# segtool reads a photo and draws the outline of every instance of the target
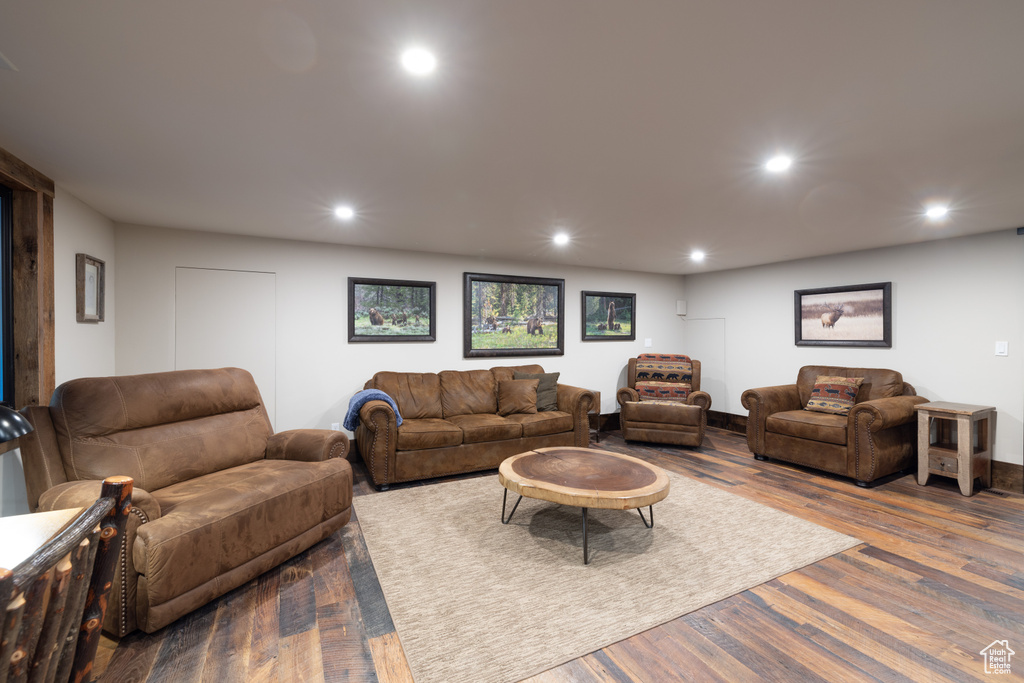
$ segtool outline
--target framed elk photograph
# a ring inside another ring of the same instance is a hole
[[[349,342],[433,342],[436,338],[435,282],[357,278],[349,277],[348,282],[348,320]]]
[[[891,282],[886,282],[795,291],[795,344],[799,346],[892,347],[891,297]]]
[[[635,294],[587,291],[582,291],[582,341],[635,341]]]
[[[564,280],[558,279],[472,273],[464,273],[464,357],[500,357],[564,355]]]

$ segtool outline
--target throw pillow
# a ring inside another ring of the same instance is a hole
[[[834,376],[818,376],[805,409],[812,411],[842,415],[847,415],[855,403],[859,388],[865,378],[857,378]]]
[[[537,391],[540,380],[501,380],[498,385],[498,411],[501,416],[506,416],[517,413],[537,413]]]
[[[518,371],[514,373],[514,379],[534,379],[539,380],[537,395],[537,410],[542,412],[557,410],[557,383],[560,373],[556,372],[552,373],[522,373]]]

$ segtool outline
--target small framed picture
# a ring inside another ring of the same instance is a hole
[[[98,323],[104,321],[105,311],[105,262],[99,259],[79,252],[76,256],[76,301],[77,323]]]
[[[436,340],[435,282],[360,278],[349,277],[348,282],[348,319],[349,342],[432,342]]]
[[[628,341],[635,340],[635,293],[623,293],[582,291],[582,341]]]

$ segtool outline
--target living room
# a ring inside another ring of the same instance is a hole
[[[80,119],[85,130],[116,110],[127,122],[122,136],[97,142],[39,114],[46,107],[69,109],[90,94],[70,89],[46,99],[47,84],[30,61],[37,56],[0,28],[0,53],[19,70],[0,68],[0,85],[18,95],[0,107],[0,146],[7,156],[54,180],[52,223],[53,373],[56,385],[72,379],[171,371],[191,367],[243,366],[254,373],[274,430],[339,429],[352,398],[377,371],[432,372],[537,363],[564,383],[600,393],[600,440],[628,449],[617,430],[617,390],[627,384],[627,360],[645,353],[685,353],[703,363],[701,388],[713,397],[707,449],[640,447],[647,458],[718,477],[718,459],[770,480],[762,503],[796,481],[845,495],[854,482],[821,478],[817,472],[753,460],[739,433],[748,413],[740,397],[749,388],[791,383],[805,364],[895,369],[927,400],[994,406],[998,418],[990,490],[965,499],[964,505],[988,505],[978,496],[1011,495],[997,512],[1019,528],[1024,480],[1024,267],[1024,217],[1020,122],[1024,101],[1014,87],[971,119],[958,99],[956,116],[905,133],[909,141],[872,171],[867,156],[840,168],[822,150],[822,133],[788,132],[805,143],[786,178],[762,173],[763,155],[782,136],[785,106],[771,107],[770,140],[731,139],[714,163],[734,162],[730,198],[711,201],[725,212],[740,204],[743,225],[722,227],[704,204],[692,216],[671,204],[672,187],[641,190],[623,183],[637,167],[633,156],[603,190],[620,185],[630,204],[611,219],[599,218],[598,204],[568,216],[544,186],[528,226],[515,221],[525,213],[522,197],[499,196],[492,208],[469,197],[497,167],[464,151],[447,126],[432,143],[430,163],[457,168],[462,185],[447,187],[423,174],[400,187],[429,187],[400,201],[404,220],[442,197],[466,212],[431,211],[426,228],[390,225],[386,175],[359,201],[352,222],[336,221],[329,197],[340,191],[322,177],[282,214],[247,229],[256,210],[244,206],[245,196],[268,194],[274,183],[245,186],[252,168],[277,161],[247,149],[230,170],[218,165],[233,155],[216,139],[231,127],[192,127],[200,114],[158,112],[162,99],[136,103],[126,91],[105,107],[92,102]],[[563,352],[536,358],[464,357],[466,272],[563,279]],[[891,346],[807,346],[794,344],[794,291],[891,282]],[[350,277],[431,282],[436,285],[436,341],[402,343],[350,343]],[[581,338],[581,291],[635,293],[635,338],[603,344]],[[77,322],[76,254],[104,262],[104,317],[100,323]],[[0,454],[0,516],[31,512],[19,455]],[[1022,18],[1018,10],[1002,7],[983,23],[995,51],[964,70],[970,74],[1000,67],[1016,53],[998,27]],[[340,49],[319,34],[319,62],[299,68],[287,66],[306,53],[299,47],[267,49],[268,62],[290,77],[325,69]],[[135,146],[144,136],[165,137],[167,146],[142,152],[152,163],[111,169],[99,150]],[[20,16],[24,29],[47,47],[45,38],[75,42],[89,35],[43,21],[41,10]],[[182,56],[197,87],[196,106],[221,84],[216,73]],[[864,505],[889,504],[887,485],[903,495],[917,485],[910,474],[872,489]],[[922,490],[942,496],[943,515],[953,516],[961,496],[952,483],[934,481]],[[182,161],[170,148],[199,133],[212,156]],[[89,47],[93,66],[121,62],[139,46],[121,36],[124,56]],[[974,10],[953,4],[931,18],[945,32]],[[921,214],[934,195],[949,198],[949,218],[935,223]],[[699,168],[673,179],[711,194]],[[355,447],[350,449],[359,491],[370,491]],[[411,106],[392,77],[387,106]],[[565,185],[566,196],[586,196],[580,185],[601,180],[597,174]],[[327,11],[288,8],[309,27]],[[328,541],[333,549],[354,541],[352,523]],[[549,242],[556,224],[573,233],[569,246]],[[427,126],[402,131],[402,145],[431,134]],[[896,79],[874,93],[876,104],[906,84]],[[694,123],[710,125],[719,108],[695,110]],[[198,179],[157,190],[166,178],[194,173]],[[929,665],[915,659],[902,673],[919,678]],[[443,116],[437,99],[424,106],[433,125]],[[545,18],[571,33],[572,21],[558,12]],[[116,191],[151,172],[153,184]],[[631,210],[643,216],[644,231],[628,227]],[[463,60],[459,78],[441,83],[474,83]],[[886,164],[903,156],[914,157],[887,176]],[[657,20],[646,15],[631,31],[651,30]],[[988,638],[1021,637],[1018,625]],[[451,224],[469,218],[476,222],[455,235]],[[398,142],[371,153],[402,155]],[[99,79],[99,91],[109,98],[117,86]],[[907,8],[892,20],[900,26],[916,13]],[[844,149],[883,144],[843,140]],[[707,252],[703,263],[689,260],[696,247]],[[351,73],[346,87],[367,95]],[[286,175],[304,176],[290,157]],[[359,173],[347,167],[337,178],[351,181]],[[659,170],[667,169],[659,151],[650,152]],[[877,7],[855,15],[869,24]],[[153,80],[175,81],[172,67]],[[487,211],[505,215],[490,228]],[[636,147],[653,150],[651,139],[639,138]],[[348,138],[337,146],[356,149],[359,140]],[[366,121],[343,107],[336,115]],[[675,675],[693,673],[677,660]],[[359,559],[342,556],[356,574]],[[811,97],[807,110],[830,101]],[[858,32],[846,27],[841,36],[852,41]],[[295,148],[314,154],[303,137]],[[1008,343],[1008,355],[996,353],[998,342]],[[949,149],[921,152],[931,142]],[[915,58],[900,65],[914,74]],[[1012,574],[1016,559],[998,569]],[[957,98],[980,95],[966,87]],[[429,83],[412,86],[422,96]]]

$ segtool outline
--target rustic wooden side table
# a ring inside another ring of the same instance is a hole
[[[996,411],[995,407],[949,402],[931,402],[916,405],[914,409],[918,412],[918,485],[925,485],[931,474],[956,478],[963,496],[973,496],[973,481],[980,476],[983,487],[991,487],[991,458],[995,437],[995,423]],[[932,420],[935,421],[936,440],[932,441]]]

